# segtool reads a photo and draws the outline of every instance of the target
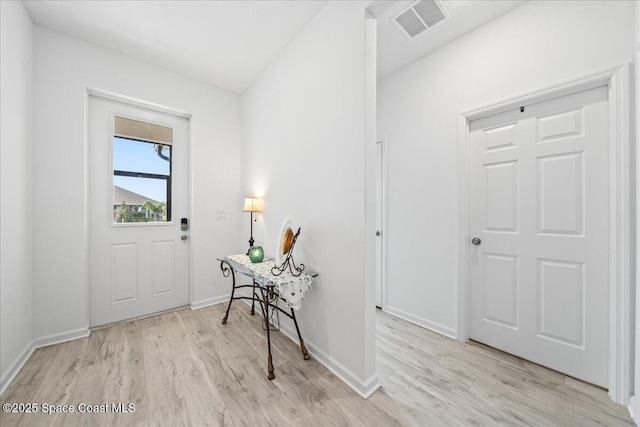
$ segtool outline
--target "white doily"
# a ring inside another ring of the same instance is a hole
[[[286,304],[289,307],[299,310],[306,292],[312,289],[312,285],[313,277],[303,273],[299,276],[294,276],[288,271],[283,272],[280,276],[276,276],[271,273],[271,269],[275,266],[275,260],[268,260],[258,263],[252,263],[247,255],[242,254],[228,256],[229,259],[241,265],[246,268],[257,278],[265,280],[274,285],[275,289]]]

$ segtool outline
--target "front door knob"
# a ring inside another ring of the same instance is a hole
[[[481,244],[481,239],[476,237],[474,237],[471,242],[473,245],[477,245],[476,246]]]

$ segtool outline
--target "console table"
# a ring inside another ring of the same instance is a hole
[[[255,315],[255,302],[259,303],[266,326],[268,353],[267,363],[269,380],[275,379],[271,350],[269,316],[270,311],[277,310],[292,319],[296,328],[301,350],[305,361],[310,359],[302,338],[295,314],[295,310],[299,310],[306,291],[310,290],[313,279],[319,275],[315,272],[306,271],[299,276],[294,276],[286,271],[278,276],[272,275],[271,270],[275,263],[273,259],[267,259],[260,263],[252,264],[247,255],[232,255],[217,259],[220,263],[220,267],[224,277],[232,277],[232,290],[229,302],[222,324],[227,324],[229,311],[233,300],[241,299],[252,300],[251,315]],[[252,279],[252,285],[242,285],[236,282],[236,274],[244,275]],[[240,288],[251,288],[252,296],[235,295],[235,291]],[[277,305],[278,299],[282,300],[290,309],[289,313]]]

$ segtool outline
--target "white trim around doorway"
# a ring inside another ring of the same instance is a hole
[[[469,216],[469,123],[474,120],[504,112],[508,110],[603,86],[608,87],[609,103],[609,183],[609,214],[610,218],[609,233],[609,314],[609,394],[612,400],[620,404],[628,405],[630,397],[632,332],[631,273],[631,212],[630,113],[629,83],[630,65],[626,64],[500,101],[459,114],[458,127],[458,164],[459,206],[458,273],[458,306],[456,338],[460,341],[468,341],[469,303]]]
[[[387,220],[387,156],[387,135],[385,134],[383,138],[378,138],[377,144],[381,144],[381,150],[382,164],[380,165],[381,169],[381,194],[377,195],[381,197],[381,217],[382,215],[380,226],[381,230],[381,259],[376,260],[381,263],[380,267],[381,271],[381,309],[387,313],[387,291]]]

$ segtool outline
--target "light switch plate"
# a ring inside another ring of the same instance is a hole
[[[216,211],[216,220],[227,220],[227,211]]]

